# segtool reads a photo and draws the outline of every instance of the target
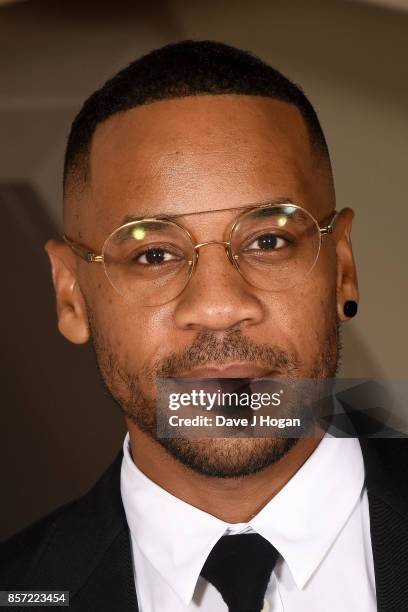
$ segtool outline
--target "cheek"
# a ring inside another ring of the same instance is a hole
[[[298,354],[302,361],[307,361],[309,356],[312,360],[319,352],[324,343],[336,324],[336,289],[335,262],[331,256],[319,263],[314,270],[307,281],[296,287],[275,297],[269,305],[268,327],[272,331],[268,334],[271,340],[277,334],[276,340],[286,348]]]
[[[304,311],[298,314],[298,319],[299,327],[302,331],[306,350],[309,341],[311,347],[321,345],[333,331],[337,320],[336,295],[336,275],[323,273],[321,274],[316,274],[305,292],[303,299]]]
[[[92,295],[90,306],[92,311],[94,334],[99,337],[99,344],[104,346],[115,358],[121,367],[128,372],[138,372],[145,367],[151,367],[153,363],[170,349],[174,350],[174,335],[171,324],[172,307],[150,308],[142,307],[135,302],[131,303],[125,301],[121,296],[106,289],[101,285]]]
[[[291,330],[294,339],[301,348],[304,353],[313,353],[319,348],[331,329],[335,321],[336,311],[335,293],[334,288],[330,288],[314,287],[314,291],[308,291],[296,296],[296,305],[292,310],[291,323]]]

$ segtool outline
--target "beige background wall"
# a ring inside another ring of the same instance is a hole
[[[61,180],[63,153],[69,125],[84,98],[122,66],[152,48],[184,38],[213,38],[254,51],[303,86],[319,113],[330,146],[336,178],[338,207],[351,206],[357,211],[353,236],[360,281],[361,303],[359,316],[344,328],[343,374],[348,376],[406,378],[408,331],[407,321],[408,135],[408,12],[385,10],[369,4],[335,0],[158,0],[125,2],[29,0],[0,7],[0,182],[21,181],[34,185],[53,222],[58,226],[61,220]],[[89,347],[70,347],[56,333],[51,288],[45,259],[41,263],[42,284],[37,285],[47,304],[36,313],[48,312],[40,327],[28,303],[37,296],[10,289],[4,303],[11,318],[3,325],[3,373],[7,379],[8,396],[1,403],[2,435],[7,437],[2,479],[8,479],[8,514],[0,525],[0,536],[12,532],[60,503],[84,491],[114,455],[122,440],[123,428],[118,411],[105,400],[97,381]],[[41,273],[33,253],[19,265],[5,254],[1,264],[20,278]],[[0,205],[8,207],[10,222],[33,227],[33,220],[14,205],[15,192],[8,190]],[[37,253],[41,253],[41,241],[52,225],[43,224],[42,233],[36,234]],[[20,345],[15,338],[20,329],[26,330]],[[48,354],[43,349],[46,335]]]

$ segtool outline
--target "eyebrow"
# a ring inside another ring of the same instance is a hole
[[[161,213],[151,214],[147,212],[143,215],[138,215],[126,214],[119,223],[119,227],[125,224],[147,219],[167,219],[171,220],[186,216],[190,216],[212,212],[222,212],[255,208],[255,207],[263,205],[297,205],[292,199],[293,198],[280,196],[280,197],[265,200],[234,207],[210,210],[203,210],[191,212],[186,212],[173,215],[166,213]]]

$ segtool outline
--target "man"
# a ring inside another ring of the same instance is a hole
[[[74,344],[92,340],[102,378],[124,414],[129,432],[117,460],[86,496],[58,510],[4,545],[2,554],[1,589],[67,590],[72,610],[209,611],[239,610],[332,611],[408,610],[408,561],[406,556],[408,500],[403,474],[407,454],[405,442],[324,437],[160,437],[157,433],[157,383],[160,378],[233,378],[330,379],[336,375],[340,350],[339,327],[357,312],[358,288],[350,238],[353,212],[349,207],[337,212],[328,148],[316,114],[301,90],[278,72],[245,52],[218,43],[187,41],[159,49],[129,65],[88,99],[73,123],[66,152],[64,187],[64,242],[50,240],[45,246],[51,262],[60,332]]]

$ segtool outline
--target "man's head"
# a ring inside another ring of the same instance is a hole
[[[86,101],[71,129],[66,155],[64,182],[64,231],[71,239],[100,254],[105,238],[128,217],[176,216],[197,243],[226,240],[226,232],[237,214],[236,207],[284,198],[305,208],[322,225],[326,224],[336,205],[328,150],[317,116],[301,90],[272,68],[247,53],[213,42],[185,42],[160,49],[131,64]],[[231,264],[219,246],[203,249],[194,274],[184,291],[174,299],[158,306],[147,306],[135,295],[133,300],[124,299],[112,286],[100,265],[86,263],[62,243],[47,242],[57,297],[59,328],[63,335],[76,344],[92,339],[104,383],[125,413],[130,430],[155,439],[155,380],[157,376],[216,375],[218,369],[238,377],[266,375],[270,372],[299,377],[334,377],[339,359],[339,322],[344,319],[343,302],[359,298],[350,240],[352,211],[346,208],[337,218],[334,233],[323,240],[317,263],[304,281],[286,290],[270,292],[250,285]],[[254,472],[279,459],[294,441],[264,439],[158,440],[175,458],[203,473],[230,476]]]

